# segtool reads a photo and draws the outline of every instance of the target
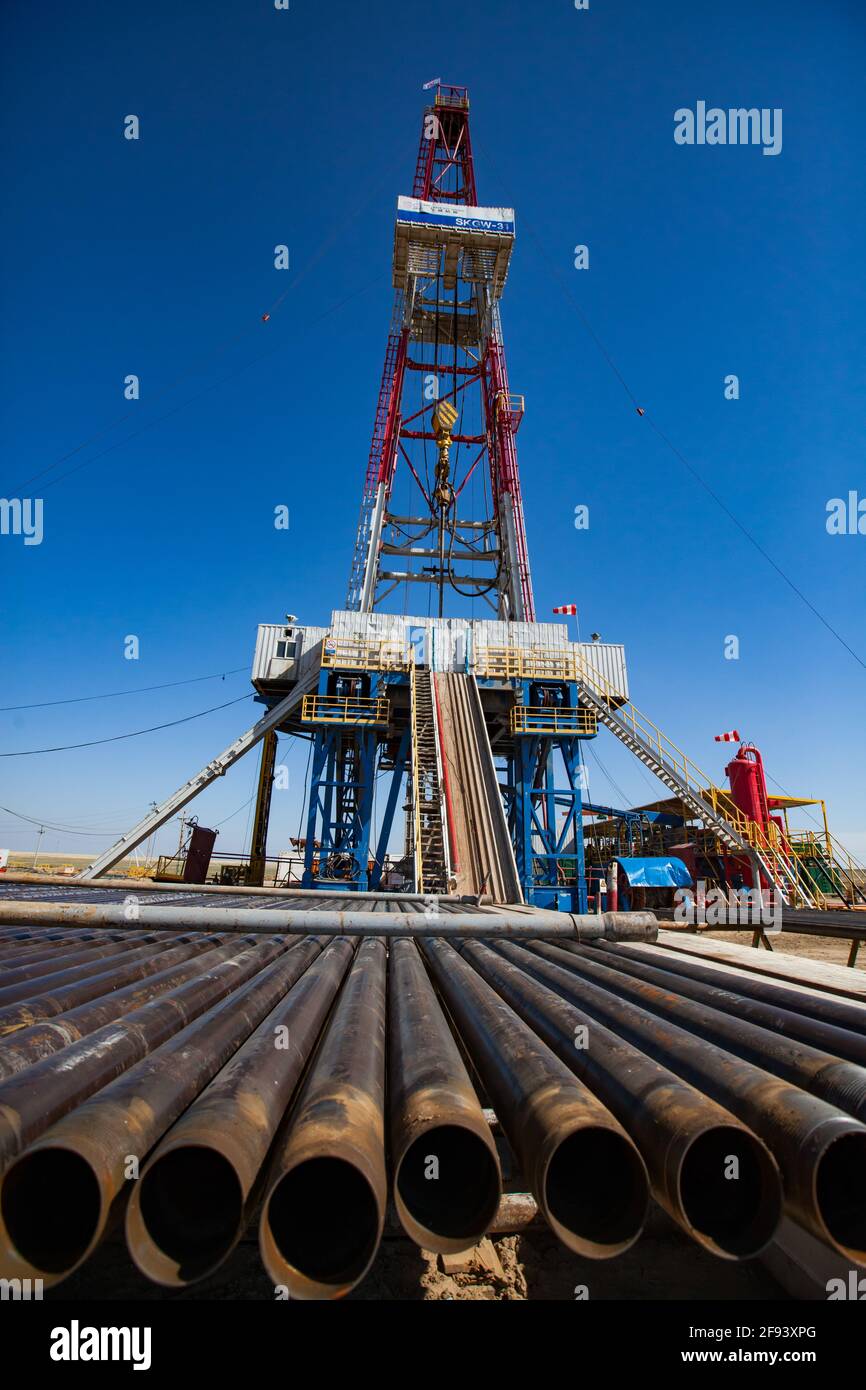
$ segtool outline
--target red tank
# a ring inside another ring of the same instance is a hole
[[[729,781],[732,799],[740,811],[749,819],[763,826],[767,825],[770,819],[765,776],[760,751],[753,745],[742,744],[735,758],[724,768]]]

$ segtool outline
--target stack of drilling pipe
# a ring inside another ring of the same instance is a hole
[[[539,1215],[577,1260],[613,1260],[637,1242],[654,1202],[689,1240],[722,1261],[753,1259],[771,1242],[783,1213],[854,1264],[866,1266],[866,1007],[825,988],[818,996],[751,971],[747,978],[653,944],[559,931],[546,940],[529,935],[530,915],[521,931],[480,936],[472,913],[470,931],[426,934],[351,934],[224,930],[220,911],[209,913],[210,931],[144,920],[143,905],[126,928],[26,922],[0,926],[0,1278],[40,1278],[48,1290],[85,1265],[104,1240],[122,1240],[141,1275],[170,1291],[212,1277],[243,1238],[256,1240],[269,1281],[298,1299],[334,1299],[350,1293],[371,1269],[389,1218],[424,1250],[454,1253],[502,1226],[502,1150],[506,1146]]]
[[[440,747],[451,793],[449,810],[452,845],[456,852],[458,881],[469,891],[488,894],[497,902],[519,902],[522,897],[511,841],[475,678],[472,674],[440,672],[434,674]]]

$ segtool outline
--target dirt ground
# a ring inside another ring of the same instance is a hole
[[[632,1249],[610,1261],[589,1261],[569,1253],[543,1224],[520,1235],[493,1238],[503,1275],[480,1270],[448,1276],[441,1271],[438,1257],[399,1235],[386,1235],[370,1273],[349,1298],[353,1300],[392,1301],[573,1301],[577,1298],[620,1300],[667,1299],[773,1300],[788,1297],[756,1260],[737,1265],[712,1257],[687,1240],[661,1210],[654,1207],[643,1235]],[[137,1273],[121,1243],[106,1244],[80,1273],[46,1294],[46,1299],[126,1300],[274,1300],[274,1290],[261,1264],[255,1240],[244,1240],[218,1275],[180,1293],[162,1290]]]

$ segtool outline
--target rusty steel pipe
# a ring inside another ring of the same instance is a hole
[[[619,929],[631,935],[645,932],[648,940],[656,930],[656,917],[650,913],[573,914],[536,909],[497,907],[486,911],[460,912],[434,910],[392,913],[359,909],[291,909],[184,907],[145,904],[137,907],[136,923],[142,927],[199,928],[222,931],[278,932],[283,934],[374,935],[381,937],[428,935],[448,936],[546,936],[588,940],[614,936]],[[18,903],[0,901],[0,919],[57,924],[94,924],[104,926],[122,926],[125,920],[123,904]]]
[[[735,1260],[755,1257],[772,1239],[782,1212],[781,1181],[777,1165],[764,1144],[728,1111],[525,972],[518,948],[499,942],[495,951],[477,943],[466,943],[461,954],[614,1114],[636,1143],[646,1163],[656,1200],[692,1239],[718,1257]]]
[[[866,1219],[862,1191],[862,1174],[866,1165],[866,1127],[835,1107],[688,1031],[669,1018],[660,1017],[574,972],[571,954],[540,942],[531,949],[520,948],[526,971],[695,1086],[741,1119],[769,1147],[782,1173],[786,1207],[792,1217],[820,1239],[859,1264],[866,1260]]]
[[[95,927],[88,929],[64,926],[34,930],[25,940],[0,939],[0,952],[5,960],[15,956],[28,956],[36,954],[55,958],[59,953],[75,952],[83,954],[104,944],[120,944],[134,937],[159,939],[160,931],[127,922],[124,927]]]
[[[185,1287],[211,1274],[224,1262],[245,1232],[259,1192],[268,1151],[353,958],[356,944],[346,939],[331,942],[158,1144],[131,1193],[126,1215],[126,1244],[137,1267],[152,1281],[168,1287]]]
[[[67,1277],[94,1252],[111,1220],[118,1199],[128,1194],[131,1165],[143,1163],[146,1155],[318,955],[319,945],[309,940],[270,963],[143,1059],[44,1133],[0,1178],[0,1272],[6,1277],[39,1277],[50,1286]],[[210,1172],[202,1161],[201,1182],[206,1183]]]
[[[84,942],[99,937],[104,929],[85,930],[72,928],[31,927],[23,926],[17,929],[8,926],[0,930],[0,951],[4,956],[19,949],[35,950],[48,949],[55,941]]]
[[[143,947],[139,959],[129,963],[102,968],[99,961],[95,962],[93,972],[75,983],[48,988],[23,1000],[0,1007],[0,1040],[38,1022],[65,1012],[81,1004],[159,972],[166,947],[158,945]],[[174,938],[171,945],[189,945],[190,936]]]
[[[386,958],[384,942],[372,937],[361,944],[301,1094],[283,1135],[277,1141],[259,1225],[260,1253],[273,1284],[286,1287],[291,1297],[302,1299],[334,1299],[345,1295],[361,1281],[373,1262],[381,1239],[387,1200],[384,1127],[386,1012]]]
[[[104,944],[120,944],[134,940],[158,939],[159,934],[153,931],[134,933],[103,929],[86,934],[79,934],[67,928],[60,928],[54,938],[35,947],[29,941],[21,943],[19,947],[0,947],[0,967],[4,970],[22,968],[63,959],[68,963],[76,963],[72,956],[84,961]]]
[[[569,947],[562,955],[580,975],[652,1012],[671,1019],[685,1029],[782,1078],[861,1120],[866,1120],[866,1069],[801,1041],[792,1041],[767,1027],[740,1018],[740,1011],[730,1014],[706,1001],[696,1002],[670,990],[624,973],[608,965],[605,958],[598,962],[585,947]]]
[[[538,1206],[554,1233],[571,1250],[587,1258],[606,1259],[627,1249],[638,1239],[648,1211],[649,1183],[643,1159],[619,1122],[461,956],[446,941],[424,940],[420,949],[485,1087]]]
[[[210,936],[190,939],[189,944],[166,951],[159,960],[161,968],[157,973],[89,1001],[52,1018],[38,1022],[0,1040],[0,1081],[63,1049],[114,1020],[171,991],[205,969],[236,956],[246,946],[257,944],[255,938],[233,938],[228,944],[220,945],[226,938]]]
[[[743,995],[731,988],[724,988],[688,978],[647,962],[613,956],[604,951],[584,947],[587,958],[632,977],[751,1023],[788,1039],[796,1039],[836,1058],[840,1058],[861,1068],[866,1066],[866,1036],[854,1033],[837,1026],[779,1006]]]
[[[501,1173],[495,1143],[458,1048],[452,1036],[414,941],[398,940],[392,943],[389,964],[389,1020],[391,1149],[394,1204],[405,1232],[423,1248],[443,1253],[458,1252],[478,1242],[496,1216],[502,1192]]]
[[[106,971],[119,972],[167,951],[172,944],[183,945],[191,940],[190,934],[172,937],[169,943],[142,942],[116,951],[109,956],[108,948],[102,948],[92,961],[14,981],[4,972],[0,973],[0,1011],[10,1005],[41,997],[46,994],[56,997],[57,992],[69,986],[95,978]],[[44,965],[38,968],[45,971]]]
[[[18,1153],[56,1121],[174,1035],[205,1010],[226,997],[288,948],[284,941],[275,939],[231,957],[173,990],[51,1056],[0,1083],[0,1174]]]
[[[862,1035],[866,1033],[866,1006],[813,991],[808,992],[744,971],[728,971],[716,964],[712,966],[685,957],[674,951],[628,943],[605,943],[600,948],[617,963],[624,959],[645,963],[717,988],[728,989],[770,1005],[800,1013],[830,1025]]]
[[[29,952],[0,960],[0,985],[4,990],[22,980],[35,981],[48,974],[54,974],[109,957],[116,958],[145,944],[158,944],[157,935],[151,932],[142,932],[121,939],[119,933],[112,933],[112,939],[68,951],[61,946],[59,950],[38,953],[38,959],[33,959]]]

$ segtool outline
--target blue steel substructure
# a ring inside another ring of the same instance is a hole
[[[518,872],[526,901],[538,906],[583,913],[588,907],[582,822],[582,739],[596,735],[577,731],[581,726],[581,713],[576,682],[525,680],[512,682],[522,704],[535,710],[526,732],[514,732],[512,754],[509,759],[507,795],[510,827]],[[557,826],[557,808],[566,810],[562,825]],[[565,785],[557,785],[557,776],[565,777]],[[573,721],[575,732],[568,732],[568,723]],[[556,754],[561,756],[558,770]]]
[[[303,886],[362,891],[379,887],[403,778],[411,761],[411,730],[407,723],[394,750],[394,730],[383,723],[359,723],[364,701],[409,683],[405,673],[321,668],[317,695],[346,698],[345,716],[314,725]],[[512,735],[507,756],[507,782],[503,787],[518,873],[526,901],[538,906],[581,913],[588,911],[582,821],[582,739],[596,736],[586,730],[575,682],[525,679],[509,681],[518,704],[532,713]],[[373,793],[380,756],[391,743],[390,779],[382,824],[372,856]],[[501,681],[481,679],[480,686],[501,686]]]
[[[378,756],[387,741],[387,725],[357,722],[362,706],[353,704],[350,694],[343,719],[331,717],[314,728],[308,808],[303,886],[342,891],[364,891],[380,887],[384,857],[392,829],[402,777],[409,755],[409,728],[404,731],[398,747],[385,812],[371,868],[370,843],[373,824],[373,802]],[[317,696],[344,695],[350,686],[362,701],[368,696],[385,694],[389,685],[407,678],[376,672],[321,667]]]

